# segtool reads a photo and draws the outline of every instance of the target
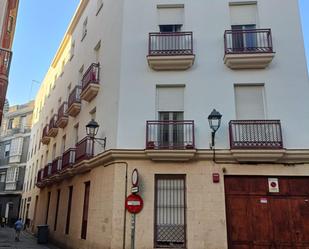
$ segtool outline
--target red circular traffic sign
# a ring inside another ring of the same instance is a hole
[[[132,194],[127,197],[125,202],[125,206],[128,211],[129,212],[134,214],[138,213],[142,210],[143,206],[143,200],[140,195],[134,194]]]

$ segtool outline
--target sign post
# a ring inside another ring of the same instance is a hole
[[[132,213],[131,216],[131,249],[135,249],[135,215],[137,214]]]
[[[138,181],[138,173],[137,169],[134,169],[132,173],[132,178],[131,176],[132,184],[132,188],[131,190],[132,194],[128,195],[125,202],[125,207],[131,214],[131,249],[135,249],[135,236],[136,218],[136,214],[138,213],[142,210],[143,206],[143,200],[140,195],[136,194],[139,192]]]

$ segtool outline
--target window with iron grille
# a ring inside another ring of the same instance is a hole
[[[186,248],[186,217],[185,184],[185,175],[155,175],[155,247],[160,248]]]

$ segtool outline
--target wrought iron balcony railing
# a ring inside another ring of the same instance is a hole
[[[194,121],[190,120],[186,121],[185,120],[179,121],[169,120],[167,121],[147,121],[146,128],[146,148],[149,149],[194,149],[195,147],[194,122]]]
[[[57,122],[58,117],[57,114],[54,114],[50,120],[49,125],[49,130],[56,129],[58,128],[56,124]]]
[[[72,106],[75,103],[79,103],[80,105],[81,101],[80,95],[81,93],[81,86],[77,85],[71,92],[69,96],[68,103],[68,107],[69,109],[71,105]]]
[[[43,138],[48,137],[48,131],[49,127],[48,124],[43,128],[42,137]]]
[[[273,48],[271,30],[269,29],[253,29],[249,30],[225,30],[224,36],[225,54],[240,54],[261,53],[273,53]]]
[[[80,162],[80,161],[89,159],[93,157],[94,153],[94,142],[91,138],[87,136],[88,137],[86,137],[76,144],[76,162]]]
[[[84,91],[90,83],[95,84],[99,84],[100,78],[99,71],[99,67],[100,67],[99,63],[94,63],[90,65],[90,66],[87,70],[83,76],[82,81],[82,91]]]
[[[62,165],[61,170],[64,170],[65,169],[73,166],[75,162],[75,158],[76,150],[75,148],[71,148],[67,150],[63,153],[62,158]]]
[[[231,120],[229,123],[230,149],[282,149],[283,147],[282,135],[281,126],[280,120]]]
[[[149,33],[149,47],[148,56],[166,56],[187,55],[193,55],[193,32],[173,32],[169,33],[165,32],[157,32],[155,33]]]
[[[62,166],[62,157],[58,157],[54,159],[52,163],[51,174],[52,175],[56,174],[61,170]]]
[[[58,110],[58,120],[63,118],[63,117],[67,118],[68,117],[68,113],[67,115],[66,111],[68,107],[68,103],[66,101],[62,103]]]
[[[44,169],[40,169],[37,173],[37,183],[41,183],[41,182],[44,177]]]

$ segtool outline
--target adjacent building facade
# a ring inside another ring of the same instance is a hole
[[[193,249],[242,248],[307,248],[309,244],[309,132],[309,115],[308,104],[309,86],[298,5],[297,1],[261,0],[255,1],[213,0],[101,1],[82,0],[72,20],[36,97],[35,102],[28,168],[39,169],[37,173],[28,175],[26,182],[36,182],[37,187],[27,188],[23,196],[24,206],[21,214],[25,220],[29,220],[29,230],[36,233],[36,225],[49,224],[50,238],[65,248],[130,248],[131,217],[125,209],[125,197],[131,193],[131,172],[138,169],[140,193],[144,201],[144,208],[136,217],[136,248],[189,248]],[[222,115],[221,124],[215,135],[213,144],[207,117],[216,108]],[[100,126],[95,140],[87,135],[86,126],[93,118]]]
[[[24,177],[26,172],[26,165],[30,140],[31,125],[34,103],[33,101],[26,104],[11,106],[5,111],[1,128],[0,145],[0,218],[8,224],[10,225],[14,224],[18,217],[24,181]]]
[[[19,1],[17,0],[2,0],[0,3],[0,126],[3,114],[3,109],[5,102],[5,98],[8,84],[8,80],[12,55],[12,47],[15,30],[17,14],[18,7]]]

